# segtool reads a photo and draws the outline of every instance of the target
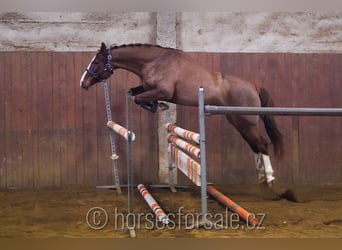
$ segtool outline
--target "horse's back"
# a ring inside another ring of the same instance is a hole
[[[257,86],[244,79],[231,75],[224,75],[224,85],[228,86],[227,97],[227,105],[232,106],[260,106],[260,100]]]

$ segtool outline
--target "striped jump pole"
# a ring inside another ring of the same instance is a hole
[[[171,131],[177,135],[183,138],[184,139],[194,142],[197,144],[201,143],[200,142],[200,134],[187,130],[184,129],[175,125],[170,123],[166,123],[166,128],[170,131]]]
[[[175,167],[188,177],[192,182],[198,186],[201,186],[201,174],[200,176],[201,167],[199,163],[193,159],[188,155],[181,150],[175,145],[171,143],[171,160]]]
[[[113,121],[108,121],[107,124],[107,126],[117,133],[123,137],[128,141],[128,135],[129,131],[125,128],[118,124]],[[132,131],[130,134],[131,134],[131,141],[134,141],[135,139],[135,135]]]
[[[212,185],[208,185],[207,188],[208,193],[212,196],[219,201],[228,208],[234,212],[238,213],[240,217],[250,224],[255,226],[259,223],[255,216],[247,211],[232,200],[230,199],[219,191],[214,187]]]
[[[206,219],[207,215],[207,195],[206,188],[207,184],[206,175],[206,165],[202,166],[202,158],[205,159],[205,148],[203,151],[201,145],[202,139],[202,134],[196,133],[182,128],[170,123],[165,124],[167,130],[173,134],[168,134],[168,140],[170,144],[170,150],[171,160],[172,164],[190,179],[196,185],[201,187],[201,214],[202,220],[200,224],[206,224],[210,222]],[[190,155],[196,156],[196,158],[201,160],[201,164],[191,157]],[[194,143],[201,146],[201,149],[193,145],[190,143]],[[186,140],[188,141],[183,141],[182,139]],[[204,153],[202,156],[201,152]],[[189,155],[186,153],[191,153]],[[179,136],[180,138],[176,137]]]
[[[168,224],[169,223],[169,219],[165,212],[163,210],[155,200],[143,184],[139,184],[137,187],[137,188],[153,212],[156,216],[158,220],[164,224]]]
[[[168,134],[167,137],[168,141],[176,145],[187,152],[198,158],[200,158],[200,149],[197,147],[179,138],[178,137],[171,134]]]

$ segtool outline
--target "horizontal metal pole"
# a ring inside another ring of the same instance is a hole
[[[206,115],[214,114],[229,114],[252,115],[271,115],[292,116],[342,116],[342,108],[303,108],[271,107],[249,107],[227,106],[218,106],[206,105],[204,108]]]

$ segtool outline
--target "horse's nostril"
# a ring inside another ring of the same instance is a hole
[[[88,90],[89,87],[84,84],[84,82],[81,82],[81,87],[86,90]]]

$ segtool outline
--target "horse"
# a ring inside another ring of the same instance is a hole
[[[147,44],[126,44],[118,46],[110,46],[109,48],[102,42],[100,48],[85,70],[80,80],[81,87],[86,90],[96,83],[104,81],[110,77],[116,69],[124,69],[136,74],[141,80],[139,86],[130,89],[135,103],[152,112],[156,112],[159,103],[164,101],[181,105],[198,106],[198,98],[196,94],[200,86],[205,90],[204,102],[206,105],[229,106],[272,107],[274,103],[269,93],[264,87],[256,85],[236,76],[226,75],[219,72],[211,72],[200,65],[192,58],[182,50]],[[226,118],[237,130],[251,148],[255,155],[254,159],[259,183],[271,188],[275,180],[268,150],[268,142],[259,129],[259,117],[261,118],[268,136],[273,146],[275,156],[281,157],[283,152],[283,136],[272,116],[266,115],[227,115]],[[162,105],[163,109],[168,108]]]

